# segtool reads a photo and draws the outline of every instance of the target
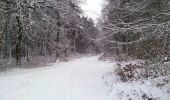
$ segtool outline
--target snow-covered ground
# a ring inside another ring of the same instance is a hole
[[[108,72],[108,71],[112,69],[112,64],[107,62],[97,61],[98,57],[94,56],[96,57],[87,57],[79,59],[52,65],[52,66],[47,67],[28,70],[23,70],[19,69],[11,71],[12,72],[2,73],[0,75],[0,100],[107,100],[108,94],[108,90],[102,78],[103,74]]]
[[[166,84],[165,86],[161,87],[159,87],[155,86],[153,80],[142,80],[134,82],[121,82],[114,78],[113,80],[113,75],[110,75],[110,78],[109,75],[105,78],[107,79],[106,84],[110,87],[110,91],[109,96],[107,100],[170,100],[170,84]]]
[[[135,82],[137,83],[127,83],[117,82],[117,76],[114,77],[113,70],[117,63],[111,63],[98,60],[98,56],[94,56],[92,57],[86,57],[74,60],[67,62],[57,63],[47,67],[32,69],[17,69],[9,71],[5,73],[0,73],[0,100],[130,100],[129,97],[132,100],[144,100],[141,97],[143,93],[148,93],[146,94],[153,93],[150,95],[157,95],[162,100],[169,100],[170,95],[165,91],[161,91],[167,89],[160,89],[152,86],[150,82],[145,81],[145,83]]]

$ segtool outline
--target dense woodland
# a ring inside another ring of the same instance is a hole
[[[97,5],[99,5],[102,0],[0,0],[0,100],[27,100],[170,100],[170,0],[103,0],[103,7],[98,17],[97,13]],[[86,2],[92,12],[95,8],[91,7],[92,3],[96,9],[97,20],[90,18],[81,5],[85,3]]]
[[[107,0],[108,3],[105,6],[103,10],[103,18],[104,20],[100,22],[103,33],[107,37],[103,39],[105,43],[106,51],[106,53],[116,56],[121,59],[128,59],[129,57],[134,58],[149,60],[156,62],[162,60],[170,55],[170,1],[168,0]]]
[[[78,53],[81,54],[94,53],[98,52],[97,48],[93,42],[94,41],[90,41],[85,37],[94,37],[98,34],[98,29],[94,25],[93,21],[89,18],[83,16],[82,11],[79,6],[78,6],[80,2],[75,0],[1,0],[0,3],[0,65],[3,70],[5,66],[12,64],[22,67],[22,63],[28,63],[37,62],[43,60],[43,62],[48,59],[52,60],[53,63],[56,59],[65,60],[69,55]]]
[[[42,60],[48,62],[49,59],[52,63],[58,59],[65,61],[70,55],[83,54],[91,54],[104,53],[103,57],[113,57],[119,60],[136,59],[150,60],[152,63],[164,61],[169,59],[170,51],[170,0],[107,0],[103,8],[102,14],[102,18],[100,18],[96,26],[93,21],[93,20],[87,17],[83,16],[83,12],[79,6],[82,1],[72,0],[1,0],[0,3],[0,64],[1,70],[12,64],[22,67],[22,64],[35,62],[37,63]]]
[[[141,65],[133,64],[135,63],[125,64],[119,63],[117,64],[119,67],[116,72],[121,78],[122,82],[129,81],[134,81],[141,79],[156,78],[162,76],[166,76],[170,75],[170,63],[168,63],[170,60],[170,0],[108,0],[103,10],[103,15],[102,19],[99,24],[100,27],[104,36],[101,40],[104,45],[104,58],[111,58],[120,62],[124,61],[127,62],[131,59],[133,61],[137,59],[143,60],[143,63]],[[165,79],[169,82],[169,78]],[[151,99],[146,99],[149,100]]]

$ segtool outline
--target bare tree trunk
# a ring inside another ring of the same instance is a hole
[[[27,62],[31,61],[29,59],[29,49],[28,51],[29,43],[27,38],[26,41],[26,56]]]
[[[60,16],[58,10],[57,13],[57,22],[58,20],[57,25],[58,27],[56,40],[57,44],[56,53],[56,59],[58,59],[59,55],[58,46],[59,48],[59,42],[60,30]]]
[[[16,20],[17,18],[18,28],[19,28],[17,34],[17,38],[16,51],[16,65],[22,66],[21,65],[21,50],[22,36],[22,24],[19,17],[17,15]]]
[[[5,26],[3,31],[5,43],[4,51],[3,49],[5,56],[4,54],[4,58],[8,58],[9,60],[9,64],[11,60],[11,51],[12,53],[11,46],[11,32],[10,34],[11,27],[11,23],[12,25],[11,20],[11,13],[12,15],[11,8],[11,4],[9,3],[8,2],[6,7],[10,9],[6,12],[6,16],[4,17],[6,17],[6,21]]]

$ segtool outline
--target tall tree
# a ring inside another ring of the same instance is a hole
[[[166,37],[169,37],[169,30],[170,13],[169,15],[170,7],[170,1],[168,0],[108,0],[108,4],[107,5],[103,10],[103,16],[105,20],[103,24],[103,30],[107,33],[113,34],[111,35],[113,36],[109,38],[108,37],[106,41],[110,44],[114,44],[116,48],[120,48],[118,49],[123,53],[128,53],[128,55],[135,55],[139,57],[140,58],[144,58],[148,59],[157,58],[158,55],[164,55],[165,57],[165,51],[169,50],[169,41],[168,43],[169,38]],[[142,55],[142,57],[139,56]]]
[[[13,59],[15,58],[15,61],[18,66],[22,66],[22,60],[26,60],[27,62],[31,62],[38,57],[46,57],[50,56],[52,58],[62,58],[66,56],[70,53],[85,53],[85,48],[89,46],[83,43],[84,41],[89,42],[86,38],[87,33],[91,31],[95,30],[93,22],[89,20],[84,20],[81,13],[82,12],[78,4],[77,0],[1,0],[0,3],[0,41],[0,53],[1,59],[5,59],[6,61],[13,63]],[[80,44],[82,49],[78,49]],[[87,22],[90,25],[87,28]],[[94,27],[91,30],[90,27]]]

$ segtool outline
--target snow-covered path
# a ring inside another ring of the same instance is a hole
[[[102,78],[103,74],[107,73],[108,72],[113,69],[112,68],[113,64],[106,62],[98,61],[98,56],[93,56],[95,57],[87,57],[71,61],[52,65],[52,66],[47,67],[28,70],[16,70],[11,72],[3,73],[0,74],[0,100],[108,100],[108,87],[104,84],[104,80]]]

